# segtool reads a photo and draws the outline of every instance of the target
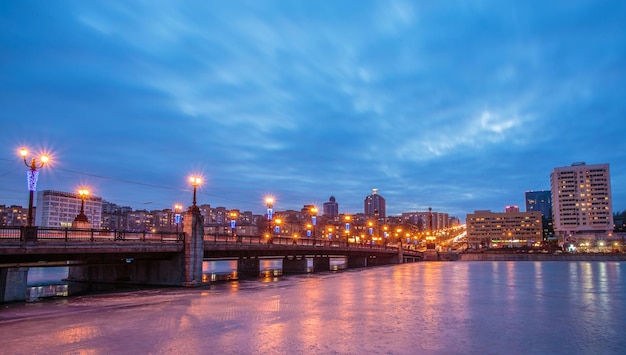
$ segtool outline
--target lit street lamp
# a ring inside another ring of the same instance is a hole
[[[81,208],[79,214],[75,217],[74,221],[73,226],[79,227],[79,228],[88,226],[89,222],[87,217],[84,212],[84,206],[85,200],[88,196],[90,192],[86,188],[82,188],[77,191],[81,200]]]
[[[270,244],[272,243],[271,236],[272,232],[271,231],[272,221],[273,207],[274,199],[271,197],[267,197],[265,200],[267,208],[267,214],[268,234],[268,243]]]
[[[346,243],[346,247],[349,247],[350,229],[350,224],[351,216],[349,215],[345,215],[344,217],[345,221],[345,225]]]
[[[231,220],[230,222],[231,232],[234,238],[236,238],[237,243],[241,243],[241,239],[237,236],[236,229],[236,221],[238,217],[238,212],[237,210],[233,210],[229,213]]]
[[[312,229],[313,237],[313,244],[316,245],[316,225],[317,213],[317,209],[316,207],[312,207],[310,210],[311,216]]]
[[[282,222],[283,221],[279,218],[275,219],[275,229],[276,237],[279,238],[280,236],[280,226]],[[279,242],[280,244],[280,241]]]
[[[72,223],[72,228],[83,229],[88,229],[92,227],[85,213],[85,199],[87,199],[90,193],[89,189],[83,188],[78,189],[78,194],[81,201],[81,206],[79,214],[75,218]]]
[[[42,168],[49,160],[49,156],[45,155],[40,156],[40,162],[38,165],[34,156],[29,164],[27,161],[28,149],[22,148],[20,152],[25,164],[29,169],[27,172],[27,181],[29,192],[29,203],[27,221],[27,226],[30,227],[34,224],[32,222],[33,214],[33,201],[34,191],[36,191],[36,187],[39,173],[38,169]]]
[[[196,202],[196,192],[197,188],[202,182],[202,178],[199,176],[191,176],[189,179],[190,182],[193,187],[193,203],[191,208],[193,209],[197,209],[198,208]]]
[[[182,211],[182,206],[178,204],[175,204],[174,209],[175,214],[174,216],[174,220],[176,227],[176,234],[178,237],[179,225],[181,220],[181,216],[180,212]]]

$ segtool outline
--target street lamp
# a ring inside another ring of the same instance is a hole
[[[349,247],[350,229],[350,223],[351,217],[350,215],[346,215],[344,216],[345,224],[346,243],[346,247]]]
[[[316,245],[316,227],[317,211],[318,211],[316,207],[312,206],[310,210],[311,215],[311,219],[313,238],[313,244]]]
[[[191,176],[189,179],[190,182],[193,187],[193,203],[192,208],[197,209],[196,200],[196,192],[197,188],[202,182],[202,178],[199,176]]]
[[[175,211],[174,219],[176,227],[176,234],[178,237],[179,225],[181,220],[181,216],[180,212],[182,211],[182,206],[178,204],[175,204],[174,207],[174,213]]]
[[[237,210],[233,210],[229,213],[231,220],[230,222],[231,232],[234,238],[236,238],[236,242],[240,242],[240,240],[236,233],[236,221],[238,217],[238,212]]]
[[[83,215],[86,222],[87,220],[87,218],[85,214],[84,213],[84,206],[85,200],[88,196],[90,192],[89,191],[89,190],[83,188],[78,190],[79,196],[81,200],[81,207],[80,211],[79,216]]]
[[[33,201],[34,191],[36,191],[36,187],[39,173],[38,169],[42,168],[49,160],[49,157],[45,154],[40,157],[40,162],[38,165],[34,156],[29,164],[27,161],[28,151],[25,147],[20,150],[20,154],[23,159],[25,164],[29,169],[27,172],[27,183],[29,191],[29,203],[27,221],[27,226],[30,227],[34,224],[32,222],[33,214]]]
[[[273,207],[274,199],[271,197],[266,197],[265,201],[267,208],[267,213],[268,233],[268,238],[271,238],[271,230],[272,221]],[[271,239],[267,241],[271,243]]]
[[[275,219],[275,231],[277,239],[278,238],[280,238],[280,226],[282,222],[283,221],[279,218]],[[280,241],[279,242],[280,244]]]

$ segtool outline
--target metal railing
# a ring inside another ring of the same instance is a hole
[[[116,231],[96,229],[82,229],[62,228],[36,227],[35,232],[36,237],[31,240],[44,242],[49,241],[80,242],[113,242],[122,241],[145,242],[177,243],[185,241],[185,233],[165,232],[129,231]],[[9,240],[18,241],[25,241],[27,227],[0,227],[0,242]]]
[[[218,245],[222,244],[235,245],[281,245],[326,247],[349,248],[387,250],[398,250],[397,244],[380,244],[360,243],[348,242],[344,240],[321,238],[313,238],[273,237],[269,238],[265,236],[246,236],[216,235],[204,234],[204,241],[205,245]],[[403,245],[402,248],[407,251],[410,250],[408,245]]]

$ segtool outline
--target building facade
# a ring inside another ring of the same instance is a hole
[[[432,222],[432,231],[442,230],[450,227],[450,218],[448,213],[441,212],[423,211],[424,212],[419,211],[417,212],[405,212],[401,214],[402,220],[404,222],[410,223],[417,226],[420,231],[427,231],[431,228],[430,223]]]
[[[76,193],[64,192],[51,190],[37,191],[37,212],[35,222],[36,226],[47,227],[63,227],[70,228],[76,216],[80,213],[81,205],[81,197]],[[84,205],[84,211],[93,229],[101,229],[102,199],[103,198],[91,195],[85,198]]]
[[[28,207],[25,208],[21,206],[14,205],[8,206],[4,205],[0,205],[0,226],[27,226]],[[36,210],[37,209],[33,208],[33,213],[36,217]]]
[[[338,204],[334,196],[330,196],[329,201],[324,203],[323,206],[323,215],[332,218],[338,216],[339,214]]]
[[[552,219],[552,195],[550,190],[544,190],[542,191],[529,191],[525,192],[525,207],[527,212],[532,212],[537,211],[541,212],[542,216],[547,219]]]
[[[613,222],[611,190],[609,164],[598,164],[588,165],[584,163],[575,163],[570,166],[555,168],[551,174],[551,180],[553,211],[552,211],[555,234],[561,243],[565,243],[568,239],[595,240],[607,238],[613,230]]]
[[[518,247],[531,244],[542,240],[542,220],[541,213],[537,211],[531,212],[492,212],[489,210],[477,210],[472,214],[468,214],[466,219],[467,227],[467,236],[468,246],[476,249],[481,248]]]
[[[378,189],[373,189],[372,194],[367,196],[364,201],[364,212],[365,216],[372,217],[376,217],[376,213],[379,219],[384,219],[386,216],[386,204],[385,200],[382,196],[378,194]]]

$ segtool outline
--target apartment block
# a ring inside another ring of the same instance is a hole
[[[517,247],[531,244],[535,242],[542,241],[542,218],[541,213],[537,211],[529,212],[520,212],[516,211],[504,212],[492,212],[489,210],[477,210],[472,214],[468,214],[466,219],[467,227],[467,238],[469,247],[478,248]]]
[[[557,236],[564,243],[568,238],[577,239],[602,239],[608,237],[613,229],[613,220],[609,164],[600,164],[588,165],[584,163],[575,163],[570,166],[555,168],[551,175],[553,214],[554,229]]]

